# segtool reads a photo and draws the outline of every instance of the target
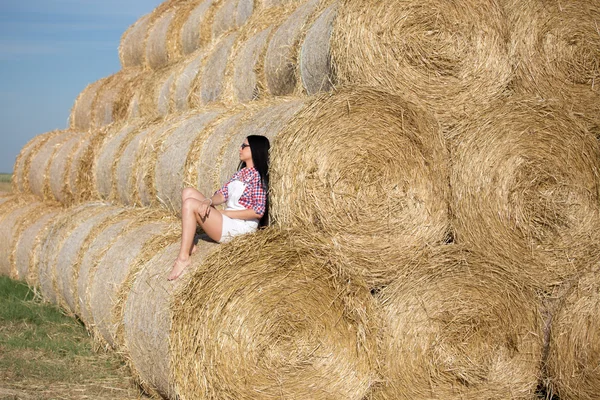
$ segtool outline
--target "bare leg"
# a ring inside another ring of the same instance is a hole
[[[198,200],[201,201],[205,200],[207,197],[196,189],[192,187],[187,187],[183,189],[182,194],[182,206],[183,208],[183,203],[189,198],[193,198]],[[195,245],[193,239],[192,242],[191,247],[189,253],[191,255],[195,253],[197,249],[196,245]],[[199,218],[198,214],[196,219],[200,219]],[[197,224],[200,224],[199,220]]]
[[[191,263],[190,256],[197,222],[198,222],[206,234],[215,241],[219,241],[221,238],[223,219],[221,213],[217,210],[211,207],[208,208],[208,212],[204,214],[206,203],[204,203],[196,197],[187,197],[182,204],[182,236],[180,250],[179,254],[168,277],[170,281],[178,278],[186,267]]]

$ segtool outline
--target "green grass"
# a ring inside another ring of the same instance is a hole
[[[12,179],[12,174],[4,173],[0,173],[0,182],[6,182],[10,183]]]
[[[124,363],[115,353],[95,352],[93,342],[83,325],[77,320],[64,314],[57,307],[43,302],[23,283],[0,275],[0,398],[4,398],[2,393],[12,393],[16,391],[25,398],[77,398],[94,398],[98,399],[121,398],[138,398],[139,394]],[[72,388],[77,387],[84,397],[73,397]]]
[[[11,190],[11,186],[12,174],[2,173],[0,173],[0,192],[10,192]]]

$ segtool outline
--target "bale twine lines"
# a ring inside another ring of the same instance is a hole
[[[551,392],[556,393],[564,400],[589,400],[596,399],[600,390],[600,324],[598,320],[598,311],[600,307],[600,280],[598,272],[598,257],[596,253],[594,263],[594,269],[589,269],[579,277],[571,289],[561,300],[561,305],[558,310],[553,316],[552,321],[549,345],[549,355],[546,365],[547,377]]]
[[[366,286],[331,266],[327,259],[314,256],[312,249],[296,245],[291,234],[271,228],[236,238],[208,256],[186,286],[176,293],[173,301],[173,319],[171,331],[171,364],[177,391],[182,399],[265,399],[269,398],[362,399],[367,395],[375,378],[372,354],[374,344],[372,298]]]
[[[496,0],[477,0],[465,2],[450,2],[441,0],[395,0],[391,1],[375,0],[340,0],[337,17],[334,23],[331,51],[340,84],[347,85],[361,84],[375,87],[410,98],[414,101],[424,101],[444,123],[451,124],[464,115],[501,95],[512,78],[507,23],[503,10]]]
[[[488,249],[496,249],[501,253],[517,251],[532,253],[537,257],[563,257],[568,261],[552,267],[550,261],[545,269],[538,271],[536,278],[545,283],[559,281],[574,272],[571,260],[588,252],[583,246],[576,246],[577,242],[597,231],[600,197],[600,147],[595,137],[562,109],[561,104],[515,96],[503,104],[494,104],[460,124],[452,141],[452,157],[453,165],[451,177],[455,237],[458,242],[471,242]]]
[[[330,246],[349,253],[349,259],[359,254],[368,254],[382,264],[392,266],[386,257],[394,258],[408,248],[444,242],[448,229],[448,157],[438,128],[427,111],[399,97],[371,89],[342,89],[332,95],[324,94],[313,99],[287,125],[278,135],[273,143],[271,155],[271,215],[279,226],[299,226],[320,232],[331,240]],[[372,275],[369,280],[379,278]]]
[[[377,294],[383,321],[379,345],[380,368],[382,383],[373,395],[373,399],[484,399],[535,399],[544,344],[538,298],[528,278],[518,273],[518,267],[502,259],[455,245],[437,247],[404,266],[402,276]]]

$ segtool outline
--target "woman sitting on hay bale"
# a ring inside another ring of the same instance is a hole
[[[194,188],[189,187],[184,189],[182,193],[182,236],[179,254],[168,277],[169,280],[177,279],[186,267],[191,263],[190,256],[196,249],[193,242],[197,223],[210,238],[218,242],[226,242],[236,236],[256,231],[259,226],[264,226],[268,224],[267,200],[269,155],[270,142],[266,137],[257,135],[249,135],[244,141],[239,150],[240,163],[237,171],[227,183],[212,196],[208,198]],[[226,209],[218,210],[214,206],[226,203]]]

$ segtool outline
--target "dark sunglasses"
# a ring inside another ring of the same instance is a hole
[[[246,147],[250,147],[250,145],[245,143],[244,142],[241,146],[241,148],[242,150],[246,148]]]

